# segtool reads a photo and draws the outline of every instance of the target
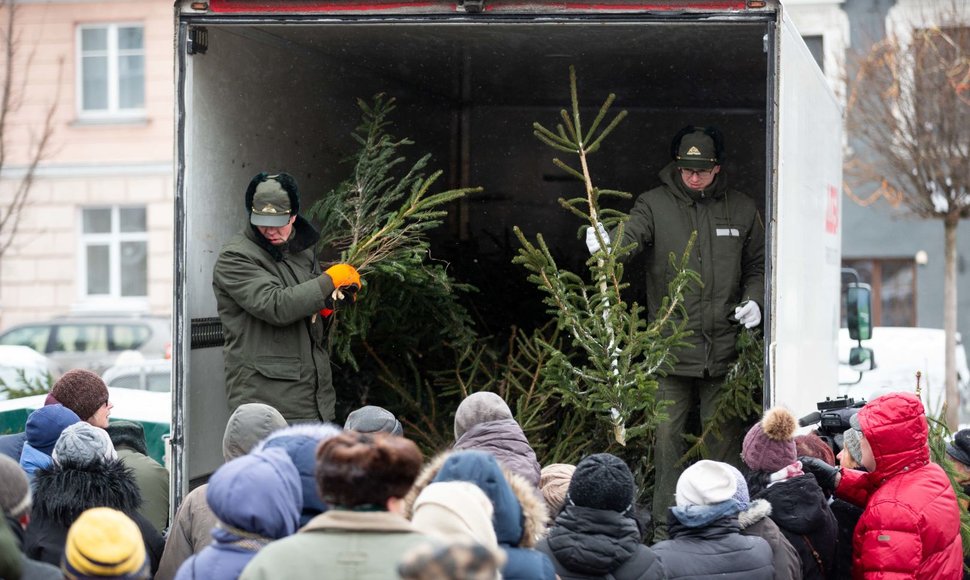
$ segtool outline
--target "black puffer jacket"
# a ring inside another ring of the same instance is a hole
[[[756,497],[768,500],[772,505],[772,518],[798,553],[801,559],[804,580],[812,580],[832,577],[835,561],[838,526],[835,518],[820,487],[813,474],[806,474],[776,483],[760,492]]]
[[[85,510],[94,507],[109,507],[124,512],[139,526],[151,565],[152,574],[156,572],[164,544],[161,536],[147,520],[137,512],[141,504],[140,494],[131,471],[119,459],[105,462],[98,462],[82,467],[69,464],[62,466],[55,464],[51,470],[38,470],[34,482],[34,503],[32,508],[30,522],[25,535],[24,549],[29,558],[60,566],[69,527]]]
[[[606,579],[608,574],[617,580],[666,579],[663,567],[655,553],[641,543],[641,535],[636,521],[630,517],[614,511],[567,505],[557,517],[548,537],[539,542],[536,549],[547,554],[553,562],[557,575],[563,580]]]
[[[660,542],[652,548],[663,564],[668,579],[698,579],[715,577],[726,580],[773,580],[772,549],[763,538],[741,535],[737,515],[728,515],[700,527],[687,527],[674,517],[668,518],[668,529],[672,539]]]

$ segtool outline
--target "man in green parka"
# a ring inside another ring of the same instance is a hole
[[[689,346],[673,351],[678,360],[667,376],[659,378],[658,400],[666,400],[668,420],[659,425],[656,432],[653,515],[658,526],[654,540],[666,539],[664,524],[669,506],[673,505],[676,483],[683,468],[675,466],[686,450],[685,430],[689,411],[698,404],[702,428],[711,419],[718,404],[725,375],[736,358],[738,323],[750,329],[759,325],[764,297],[764,224],[752,198],[729,187],[721,168],[724,150],[717,129],[688,126],[673,139],[671,150],[673,161],[660,171],[661,185],[638,196],[625,226],[623,244],[637,243],[633,253],[645,252],[647,272],[647,312],[654,315],[675,273],[670,269],[669,254],[682,255],[694,230],[698,234],[688,266],[699,273],[704,286],[689,288],[684,298],[688,330],[693,333],[686,340]],[[723,425],[718,437],[707,442],[711,459],[737,464],[743,425]],[[601,227],[587,230],[587,246],[592,254],[611,242],[608,233]]]
[[[313,251],[320,235],[307,220],[299,215],[300,201],[296,181],[286,173],[271,175],[260,173],[251,180],[244,198],[251,222],[222,247],[214,268],[213,287],[224,332],[225,379],[230,411],[245,403],[263,403],[276,408],[288,422],[331,420],[335,418],[335,392],[332,385],[330,362],[325,343],[327,316],[336,305],[353,301],[361,283],[357,270],[347,264],[336,264],[323,273]]]

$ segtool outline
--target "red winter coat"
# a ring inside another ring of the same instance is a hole
[[[927,441],[928,428],[924,408],[916,396],[903,393],[894,393],[874,399],[858,413],[860,427],[872,450],[877,469],[871,473],[845,469],[835,494],[864,508],[853,537],[853,579],[900,579],[905,578],[958,580],[962,578],[962,546],[959,532],[960,515],[956,497],[949,480],[942,468],[930,462]]]

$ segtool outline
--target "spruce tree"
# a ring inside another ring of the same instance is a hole
[[[557,158],[551,162],[584,184],[585,196],[559,200],[561,205],[598,233],[601,249],[586,262],[588,272],[580,275],[558,267],[540,233],[532,243],[517,226],[514,230],[522,246],[514,261],[529,270],[529,279],[543,292],[543,300],[567,341],[569,347],[537,339],[549,357],[544,369],[544,386],[560,393],[567,404],[592,412],[611,425],[614,439],[621,445],[651,432],[662,417],[662,404],[656,400],[657,375],[669,369],[672,363],[671,348],[683,344],[686,317],[683,306],[684,293],[689,284],[700,284],[699,275],[686,267],[694,236],[682,257],[669,256],[671,267],[676,274],[669,286],[669,292],[650,321],[645,318],[644,308],[636,302],[628,302],[622,294],[628,284],[623,282],[623,258],[631,253],[633,245],[622,245],[624,223],[628,216],[620,211],[600,208],[600,197],[631,198],[629,193],[596,187],[591,177],[589,160],[626,115],[625,111],[619,113],[603,126],[616,95],[611,94],[602,105],[589,128],[584,130],[578,96],[575,69],[570,67],[571,111],[562,110],[554,132],[538,122],[533,125],[535,137],[555,150],[575,155],[579,168]],[[607,228],[615,228],[614,244],[606,244],[597,231],[600,224]]]

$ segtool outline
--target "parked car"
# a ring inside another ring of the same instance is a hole
[[[0,400],[8,399],[8,389],[25,390],[48,390],[61,373],[57,365],[50,359],[42,355],[30,347],[9,345],[0,345]]]
[[[99,374],[114,364],[121,351],[137,350],[147,358],[165,358],[170,356],[171,340],[171,320],[164,317],[116,314],[112,315],[86,315],[58,317],[44,322],[28,323],[10,327],[0,334],[0,345],[28,346],[52,359],[60,369],[87,368]]]
[[[171,390],[172,363],[171,359],[145,359],[135,351],[129,351],[119,356],[116,364],[109,368],[102,374],[102,378],[109,387],[143,390],[158,392],[167,392]],[[136,354],[136,357],[130,357],[129,354]]]

